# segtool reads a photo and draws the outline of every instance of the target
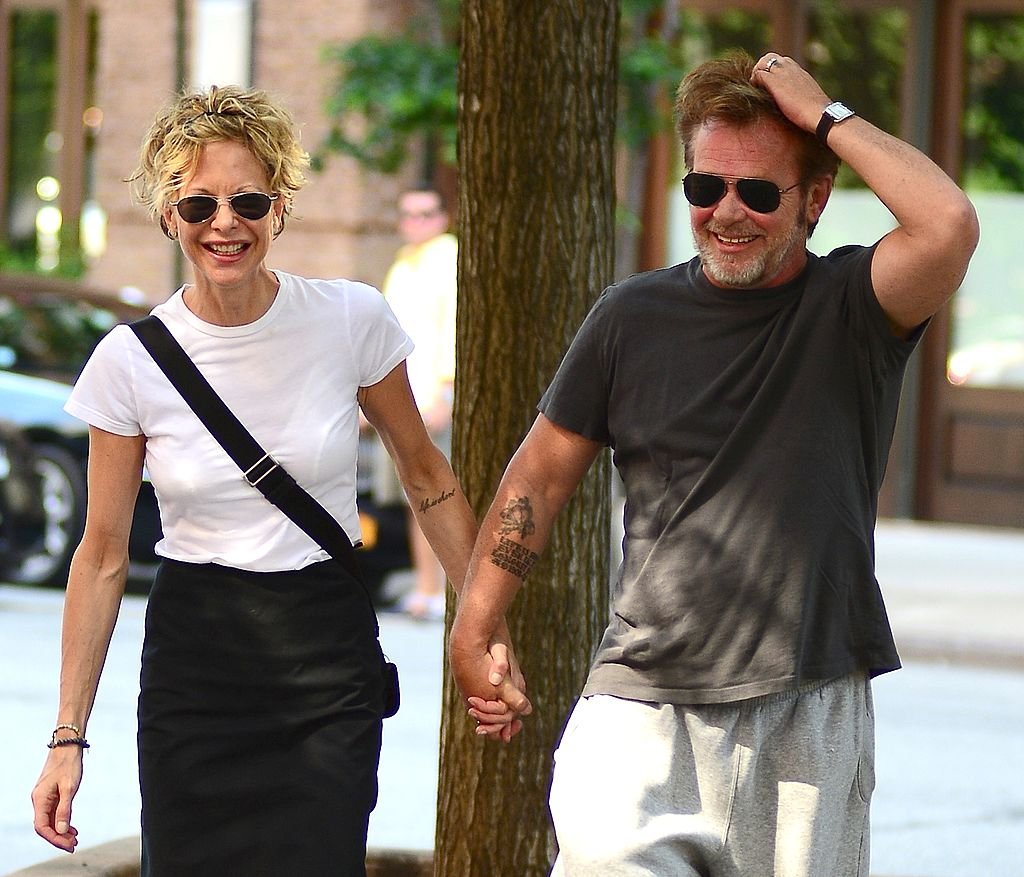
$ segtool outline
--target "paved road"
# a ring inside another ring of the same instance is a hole
[[[1019,661],[991,668],[910,659],[904,670],[876,680],[878,781],[873,807],[873,873],[883,877],[1020,877],[1024,872],[1024,676]],[[0,739],[5,757],[0,767],[0,874],[51,857],[51,850],[31,832],[28,793],[40,769],[55,710],[61,594],[0,585]],[[442,632],[440,623],[420,624],[396,615],[383,615],[382,638],[386,652],[402,666],[404,704],[398,716],[386,722],[379,805],[371,821],[370,842],[372,846],[428,849],[433,842]],[[138,801],[135,773],[134,708],[145,601],[129,596],[124,602],[89,731],[94,747],[86,756],[86,781],[76,803],[76,820],[84,844],[89,846],[137,833]],[[881,539],[879,563],[894,578],[894,627],[926,645],[941,628],[936,598],[952,586],[937,585],[922,605],[913,599],[915,571],[936,554],[916,530],[891,537],[912,549],[911,556],[892,555],[893,542]],[[1014,581],[993,582],[992,575],[982,576],[977,587],[1013,595],[1024,563],[1024,540],[977,545],[973,538],[956,544],[959,568],[981,569],[966,552],[972,544]],[[976,618],[986,600],[964,600],[971,613],[956,618],[966,637],[991,625],[994,633],[1016,626],[1007,603],[997,601],[995,617]],[[956,614],[956,600],[943,611]],[[927,574],[939,581],[938,566]]]
[[[872,873],[889,877],[1022,877],[1024,867],[1024,673],[925,663],[909,663],[904,669],[876,680],[874,687],[877,723],[877,787],[873,802]]]

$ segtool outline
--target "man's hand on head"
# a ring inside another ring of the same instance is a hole
[[[768,52],[755,62],[751,82],[767,90],[785,116],[796,126],[810,132],[814,132],[820,119],[824,107],[830,103],[830,99],[814,78],[793,59],[776,52]]]

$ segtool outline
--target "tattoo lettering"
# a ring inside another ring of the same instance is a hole
[[[498,544],[492,552],[490,559],[493,564],[521,579],[525,578],[538,558],[538,555],[521,544],[513,541],[505,536],[501,536]]]
[[[419,510],[422,513],[440,504],[454,496],[455,490],[441,492],[443,493],[435,499],[425,499],[420,503]]]
[[[528,497],[521,497],[509,502],[505,509],[500,513],[501,526],[499,531],[501,535],[516,533],[523,539],[533,534],[536,528],[533,518],[532,506]]]

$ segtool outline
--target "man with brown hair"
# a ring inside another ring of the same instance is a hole
[[[548,536],[553,520],[602,448],[610,445],[626,492],[624,557],[614,590],[612,617],[557,750],[550,804],[560,849],[555,875],[867,877],[868,811],[874,780],[871,678],[900,664],[873,567],[873,526],[906,363],[929,319],[958,288],[976,244],[979,230],[973,208],[959,188],[927,157],[832,100],[794,60],[771,52],[756,60],[737,52],[697,67],[679,87],[676,106],[697,257],[688,263],[635,276],[606,290],[589,314],[539,405],[540,415],[507,469],[478,539],[449,645],[453,672],[482,734],[507,738],[530,706],[522,692],[494,675],[487,644]],[[828,200],[840,158],[856,171],[895,217],[898,226],[871,247],[845,246],[819,259],[805,245]]]

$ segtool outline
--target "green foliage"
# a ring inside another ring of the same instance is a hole
[[[83,275],[85,267],[80,251],[72,252],[78,242],[62,249],[62,259],[53,271],[41,272],[37,265],[36,232],[33,217],[42,204],[35,191],[40,177],[55,174],[57,147],[48,140],[55,126],[58,67],[57,59],[58,17],[52,10],[18,10],[11,13],[10,101],[9,154],[6,167],[0,166],[0,172],[9,174],[8,215],[12,217],[11,226],[0,233],[0,270],[7,272],[42,273],[73,278]]]
[[[694,63],[691,54],[693,43],[686,38],[692,32],[693,16],[683,10],[674,16],[669,16],[664,0],[620,0],[621,20],[619,39],[619,83],[618,136],[630,148],[640,147],[653,136],[672,128],[672,105],[675,92],[681,79]]]
[[[811,37],[808,47],[809,67],[825,91],[857,108],[858,112],[885,130],[899,131],[900,93],[903,79],[910,16],[903,9],[843,10],[837,2],[822,2],[817,5],[811,18]]]
[[[964,173],[966,186],[975,190],[1024,192],[1024,30],[1024,19],[1020,16],[973,17],[968,23],[966,39],[967,71],[967,104],[964,119]]]
[[[684,72],[684,60],[678,46],[641,27],[631,28],[629,19],[624,17],[620,35],[618,136],[630,147],[640,146],[655,134],[671,126],[671,97]],[[651,2],[637,1],[631,5],[652,6]]]
[[[909,23],[909,16],[903,9],[891,8],[848,10],[835,0],[818,0],[810,19],[810,37],[807,48],[809,69],[827,93],[856,109],[859,114],[884,130],[899,134],[901,129],[900,110]],[[845,165],[841,169],[836,185],[841,188],[863,188],[865,183]]]
[[[770,23],[767,15],[736,9],[728,9],[710,15],[700,12],[685,10],[681,13],[676,37],[681,44],[687,70],[727,50],[738,48],[746,51],[755,58],[764,53],[770,46]]]
[[[56,78],[57,15],[51,11],[32,11],[20,10],[11,15],[10,100],[9,153],[8,166],[0,170],[9,174],[9,209],[13,212],[21,208],[21,215],[34,213],[34,208],[24,209],[25,204],[39,204],[35,192],[37,180],[50,172],[54,153],[46,147],[47,134],[52,130],[55,111]],[[14,229],[18,244],[34,247],[34,227]]]
[[[79,279],[84,275],[87,267],[80,254],[62,257],[57,265],[53,270],[41,271],[37,264],[37,255],[34,241],[22,242],[15,246],[8,247],[0,243],[0,273],[37,273],[69,279]]]
[[[336,84],[325,108],[332,123],[328,134],[314,156],[314,168],[322,167],[328,153],[337,152],[352,156],[365,166],[388,173],[396,172],[406,159],[412,141],[422,135],[445,162],[454,163],[457,120],[457,49],[453,44],[434,45],[426,41],[411,28],[396,37],[367,36],[346,45],[325,47],[324,59],[337,67]]]
[[[432,26],[419,20],[394,37],[368,36],[347,45],[327,46],[323,57],[338,71],[327,111],[333,125],[314,157],[320,167],[330,153],[349,154],[368,167],[390,173],[399,169],[420,137],[426,139],[425,175],[437,159],[454,164],[457,121],[457,30],[459,0],[436,0]],[[756,57],[771,47],[771,27],[767,15],[732,8],[708,14],[679,8],[672,16],[665,0],[621,0],[618,136],[630,148],[640,147],[653,135],[671,127],[671,96],[686,70],[728,48],[741,47]],[[1009,15],[971,16],[967,30],[968,90],[964,126],[964,176],[970,188],[1024,191],[1024,17]],[[827,92],[845,101],[882,129],[899,133],[901,97],[910,20],[904,9],[888,7],[851,8],[840,0],[817,0],[809,6],[807,55],[809,68]],[[844,166],[837,183],[844,187],[863,186],[859,178]]]
[[[454,165],[459,93],[458,88],[459,51],[456,44],[459,25],[459,0],[431,0],[431,14],[412,19],[399,34],[384,36],[371,34],[349,43],[324,45],[322,58],[334,72],[334,85],[325,107],[331,126],[326,137],[312,156],[313,170],[321,170],[332,152],[350,156],[366,167],[392,174],[407,160],[414,141],[424,140],[426,174],[437,160]]]
[[[14,248],[6,247],[0,244],[0,272],[7,273],[32,273],[36,271],[36,256],[34,247],[20,247]]]
[[[394,37],[368,36],[347,44],[325,46],[323,59],[336,70],[333,88],[325,108],[332,127],[314,154],[314,168],[320,169],[332,152],[352,156],[366,167],[388,173],[396,172],[409,157],[410,149],[419,137],[426,137],[426,174],[435,159],[454,164],[457,123],[457,44],[458,0],[437,0],[437,27],[429,27],[419,20]],[[657,95],[670,96],[683,73],[682,55],[676,46],[648,30],[647,21],[661,9],[664,0],[622,0],[622,33],[620,41],[620,137],[630,146],[640,145],[654,133],[671,125],[671,101],[657,100]]]

